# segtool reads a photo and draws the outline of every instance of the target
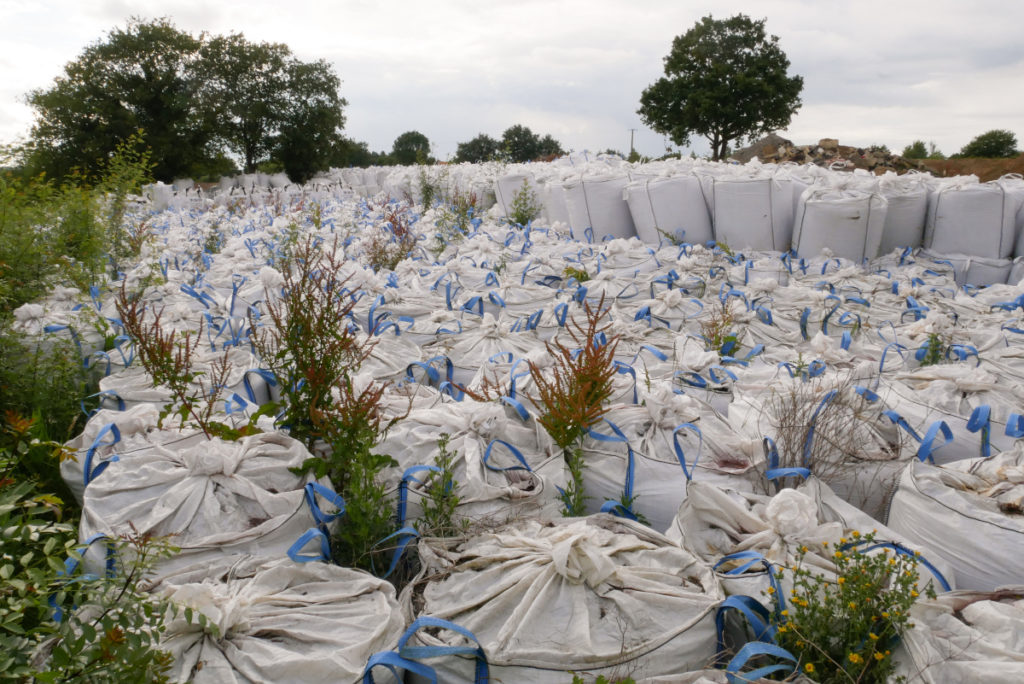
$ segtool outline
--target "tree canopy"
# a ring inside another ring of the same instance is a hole
[[[466,142],[458,143],[456,154],[454,158],[454,162],[462,162],[479,163],[489,161],[497,157],[501,149],[501,143],[497,140],[486,134],[481,133],[472,139]]]
[[[391,155],[397,164],[404,165],[410,165],[430,162],[430,142],[426,135],[412,129],[400,135],[394,141]]]
[[[510,127],[504,131],[502,138],[502,149],[509,162],[525,162],[532,161],[544,156],[565,154],[560,145],[549,133],[542,138],[523,125],[518,124]]]
[[[131,20],[125,28],[112,30],[106,40],[89,45],[76,60],[66,65],[63,73],[48,90],[34,90],[27,95],[28,104],[35,109],[36,120],[30,135],[35,171],[47,171],[51,176],[63,177],[76,168],[86,172],[98,171],[120,143],[142,128],[143,143],[152,150],[155,177],[167,179],[187,174],[194,166],[212,155],[212,126],[194,92],[196,88],[195,67],[199,59],[200,41],[162,19],[149,23]]]
[[[959,156],[966,157],[999,158],[1016,156],[1021,153],[1017,148],[1017,140],[1015,134],[1008,130],[998,129],[993,129],[977,136],[961,149]]]
[[[703,18],[684,34],[674,39],[670,53],[664,60],[664,76],[642,92],[639,113],[644,122],[654,130],[669,136],[677,145],[688,145],[694,133],[707,138],[711,145],[713,159],[722,159],[731,142],[758,136],[787,126],[801,104],[799,96],[803,86],[803,77],[786,75],[790,62],[778,44],[778,36],[766,36],[764,19],[755,21],[742,14],[723,20],[716,20],[709,16]]]
[[[29,167],[60,177],[77,168],[90,173],[100,168],[119,143],[141,128],[143,141],[152,151],[155,178],[166,180],[188,175],[201,176],[233,166],[225,155],[234,155],[249,172],[268,160],[282,168],[295,180],[304,180],[327,165],[341,138],[346,101],[339,95],[340,79],[326,61],[302,62],[283,44],[250,42],[241,34],[195,37],[174,27],[166,18],[148,22],[132,19],[125,28],[115,28],[104,39],[86,48],[78,58],[68,64],[49,89],[32,91],[27,98],[36,113],[29,146]]]

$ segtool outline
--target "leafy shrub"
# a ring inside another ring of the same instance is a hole
[[[512,223],[522,226],[526,225],[539,216],[541,211],[542,207],[535,193],[531,188],[527,179],[524,179],[522,186],[516,193],[513,198],[509,217]]]
[[[175,330],[167,332],[161,324],[162,309],[150,316],[140,299],[129,295],[123,281],[115,304],[125,332],[134,342],[140,363],[152,379],[155,386],[164,386],[170,390],[175,400],[161,411],[161,418],[176,412],[184,427],[190,420],[210,438],[214,414],[231,370],[227,348],[223,356],[211,363],[208,372],[195,370],[194,357],[203,337],[202,321],[197,332],[189,331],[181,335]]]
[[[1019,153],[1016,136],[1010,130],[993,129],[977,136],[961,149],[959,156],[964,157],[999,158],[1016,157]]]
[[[412,229],[413,220],[409,212],[409,205],[390,203],[383,208],[383,215],[386,225],[384,229],[375,229],[365,246],[367,264],[377,271],[394,269],[416,246],[417,238]]]
[[[165,681],[170,664],[169,656],[158,649],[159,635],[171,605],[140,590],[138,584],[154,560],[173,551],[164,541],[134,536],[110,542],[119,571],[100,577],[67,574],[64,557],[81,560],[74,523],[62,519],[61,500],[52,494],[41,493],[34,481],[23,477],[30,430],[26,420],[5,426],[9,437],[14,433],[11,445],[0,448],[0,529],[4,529],[0,576],[0,681],[81,682]]]
[[[302,464],[298,474],[309,472],[318,478],[327,477],[346,502],[346,512],[331,546],[336,563],[374,570],[381,567],[386,550],[374,546],[394,530],[394,522],[384,483],[378,477],[383,469],[397,465],[390,457],[373,453],[373,449],[398,419],[384,420],[379,405],[386,386],[372,381],[358,388],[354,376],[373,348],[372,338],[362,339],[348,322],[355,302],[345,294],[345,279],[340,276],[344,261],[333,248],[324,252],[310,239],[298,245],[293,255],[282,264],[283,295],[279,300],[267,292],[267,316],[271,321],[252,336],[255,349],[277,378],[284,403],[280,417],[292,436],[304,442],[315,455]]]
[[[892,650],[905,630],[913,628],[909,615],[910,609],[920,594],[917,556],[900,555],[887,547],[875,554],[861,553],[859,547],[871,548],[876,536],[853,531],[851,540],[841,539],[841,545],[830,554],[838,572],[836,582],[830,582],[803,566],[803,560],[809,550],[807,546],[800,547],[797,566],[794,570],[794,587],[784,609],[775,613],[771,621],[777,629],[776,642],[799,658],[800,670],[822,684],[858,682],[883,684],[894,669]],[[930,584],[927,593],[934,598]]]

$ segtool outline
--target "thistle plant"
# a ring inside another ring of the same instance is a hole
[[[618,341],[617,337],[605,340],[603,333],[610,327],[604,320],[608,313],[603,296],[598,304],[584,303],[585,323],[581,324],[574,317],[566,327],[578,348],[569,348],[561,342],[546,342],[547,351],[553,358],[553,375],[549,378],[535,363],[530,362],[530,371],[537,393],[533,401],[542,411],[539,421],[562,451],[570,474],[570,480],[561,495],[564,506],[563,514],[567,516],[584,515],[587,497],[583,485],[584,459],[582,445],[588,430],[597,424],[607,409],[606,405],[612,394],[612,381],[615,375],[614,356]]]

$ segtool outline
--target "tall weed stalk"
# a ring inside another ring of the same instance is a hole
[[[608,313],[603,296],[597,305],[584,301],[585,322],[581,324],[575,318],[566,326],[577,347],[572,349],[559,341],[546,343],[547,350],[553,359],[551,377],[531,362],[530,371],[537,395],[532,401],[543,409],[539,421],[563,452],[570,475],[570,480],[562,495],[565,516],[584,515],[587,497],[583,485],[584,462],[582,444],[587,431],[598,423],[605,412],[613,391],[612,382],[616,372],[613,361],[618,341],[617,337],[605,340],[603,334],[610,326],[604,321]]]

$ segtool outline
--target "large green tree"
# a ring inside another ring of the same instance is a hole
[[[977,136],[961,149],[959,156],[964,157],[999,158],[1016,156],[1020,153],[1017,148],[1017,140],[1015,134],[1008,130],[994,129]]]
[[[397,164],[404,165],[410,165],[420,163],[427,163],[432,161],[429,156],[430,150],[430,142],[426,135],[414,130],[399,135],[394,141],[391,155]]]
[[[293,181],[305,182],[318,171],[329,168],[333,150],[343,142],[342,129],[344,125],[343,107],[347,102],[338,95],[340,80],[328,63],[320,61],[306,63],[297,61],[291,62],[288,69],[288,84],[283,115],[273,147],[273,155]]]
[[[162,181],[189,175],[213,175],[235,168],[229,155],[242,162],[247,173],[265,161],[281,166],[295,180],[303,181],[329,165],[333,152],[340,142],[346,102],[339,94],[340,80],[330,65],[324,61],[302,62],[284,44],[250,42],[241,34],[197,38],[179,30],[163,18],[148,23],[133,18],[124,29],[113,29],[105,39],[87,48],[78,59],[68,64],[50,89],[30,92],[28,99],[36,114],[26,165],[29,171],[44,171],[61,178],[75,168],[98,171],[120,143],[139,130],[155,165],[153,175]]]
[[[529,128],[520,124],[516,124],[505,130],[502,137],[502,144],[503,150],[509,161],[521,163],[534,160],[541,155],[540,137]]]
[[[28,165],[35,171],[44,171],[54,177],[64,177],[75,168],[91,174],[102,168],[117,145],[141,129],[144,144],[151,148],[155,178],[166,180],[188,174],[192,167],[211,155],[212,122],[200,100],[195,97],[195,68],[201,41],[177,29],[164,18],[147,23],[132,18],[125,28],[113,29],[105,39],[88,46],[78,58],[67,65],[51,87],[30,92],[26,101],[35,111]]]
[[[786,127],[801,103],[799,96],[803,86],[803,78],[786,74],[791,63],[778,45],[778,36],[766,36],[764,20],[752,20],[744,14],[721,20],[704,17],[690,30],[674,39],[670,53],[664,60],[664,76],[642,92],[639,113],[644,122],[654,130],[669,136],[677,145],[688,145],[694,133],[710,141],[713,159],[722,159],[731,142],[753,137]]]
[[[498,156],[501,149],[501,143],[497,140],[486,134],[481,133],[472,139],[466,142],[458,143],[454,161],[461,162],[479,163],[491,160]]]
[[[254,172],[258,163],[273,156],[301,180],[324,168],[329,159],[331,147],[339,141],[344,120],[342,109],[347,102],[337,94],[340,82],[330,65],[323,61],[304,63],[295,58],[286,44],[249,42],[241,33],[211,38],[201,48],[202,59],[199,68],[203,83],[201,97],[214,109],[219,141],[242,160],[246,172]]]

